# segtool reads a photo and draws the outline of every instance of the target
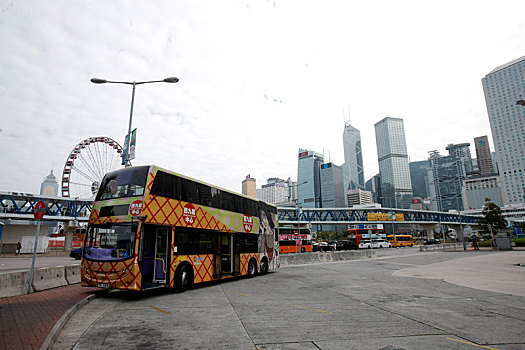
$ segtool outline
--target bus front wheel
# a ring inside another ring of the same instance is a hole
[[[304,247],[301,247],[301,253],[305,253],[306,251]]]
[[[193,278],[192,273],[187,265],[181,265],[177,270],[175,274],[174,288],[176,292],[180,292],[181,293],[185,291],[186,289],[190,287],[193,282]]]
[[[253,277],[256,275],[257,271],[257,267],[255,259],[251,259],[249,262],[248,267],[248,277],[252,278]]]

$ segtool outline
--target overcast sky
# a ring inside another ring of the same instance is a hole
[[[107,136],[122,144],[128,127],[132,87],[114,84],[96,85],[89,82],[92,77],[124,81],[156,80],[176,75],[180,80],[177,84],[160,83],[137,86],[132,128],[138,128],[135,165],[154,164],[238,192],[247,173],[256,178],[258,188],[270,177],[297,179],[297,155],[299,147],[323,153],[338,165],[344,162],[342,137],[345,119],[361,131],[366,181],[378,172],[374,124],[385,117],[403,118],[410,161],[425,160],[429,151],[438,150],[443,154],[448,143],[470,142],[474,157],[473,137],[487,135],[493,148],[481,79],[493,69],[525,54],[525,1],[311,1],[217,0],[137,1],[50,1],[0,1],[0,191],[39,193],[41,180],[53,169],[59,179],[70,151],[82,140],[96,136]]]

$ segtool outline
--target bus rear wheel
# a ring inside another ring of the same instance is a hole
[[[182,293],[183,292],[192,285],[193,281],[193,277],[189,267],[186,265],[181,265],[177,270],[175,274],[174,288],[176,292]]]
[[[268,271],[268,263],[266,259],[264,257],[261,261],[260,266],[260,273],[261,275],[267,273]]]
[[[248,277],[252,278],[253,277],[256,275],[257,271],[257,267],[255,259],[251,259],[249,262],[248,267]]]

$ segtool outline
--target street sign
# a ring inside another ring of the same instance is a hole
[[[35,220],[40,220],[43,218],[45,211],[45,205],[43,201],[39,201],[35,204],[34,211],[34,216]]]

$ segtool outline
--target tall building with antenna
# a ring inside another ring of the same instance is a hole
[[[350,122],[345,122],[345,125],[343,135],[343,141],[345,162],[343,168],[345,199],[346,197],[346,191],[357,189],[365,189],[364,169],[363,165],[362,148],[361,139],[359,130],[350,124]]]

